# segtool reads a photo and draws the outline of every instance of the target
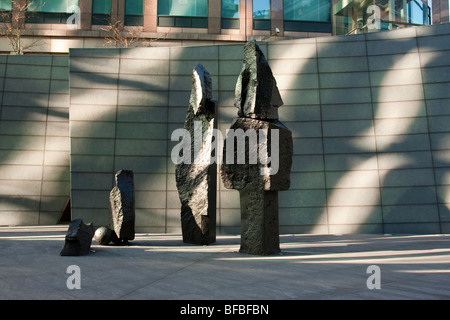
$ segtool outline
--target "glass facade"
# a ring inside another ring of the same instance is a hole
[[[71,16],[74,11],[74,6],[78,6],[78,0],[34,0],[28,8],[29,13],[27,14],[26,21],[30,23],[66,23],[68,18]]]
[[[334,34],[338,35],[343,34],[350,34],[370,32],[375,32],[383,30],[391,30],[414,26],[430,24],[431,20],[430,13],[429,1],[425,0],[340,0],[333,6],[333,22]]]
[[[224,29],[239,29],[239,0],[222,0],[221,3],[221,27]]]
[[[106,25],[110,22],[111,12],[111,0],[93,0],[92,3],[92,24],[95,25]]]
[[[5,22],[10,22],[11,20],[11,15],[12,1],[10,0],[0,0],[0,23]]]
[[[143,7],[144,3],[144,0],[125,0],[125,25],[132,26],[142,26],[143,24],[143,13],[144,11]]]
[[[244,22],[253,23],[253,30],[270,30],[279,27],[284,31],[330,33],[338,35],[389,30],[407,27],[431,24],[431,7],[432,0],[251,0],[174,0],[27,0],[33,4],[28,9],[25,22],[32,23],[67,23],[69,17],[73,15],[80,2],[82,7],[92,1],[92,12],[91,21],[92,25],[106,25],[110,23],[112,16],[121,19],[125,26],[144,26],[144,7],[150,12],[157,10],[157,20],[156,26],[151,26],[154,20],[150,18],[147,22],[147,30],[153,30],[157,27],[208,28],[208,14],[212,14],[209,33],[220,33],[219,29],[241,29],[247,33]],[[12,0],[0,0],[1,21],[11,21]],[[450,6],[450,0],[439,0],[438,5],[434,2],[435,8],[442,8],[444,14],[436,13],[437,19],[446,19],[447,1]],[[277,25],[271,25],[272,18],[276,20]],[[208,9],[208,3],[214,3],[213,7]],[[220,26],[215,22],[220,18]],[[84,25],[88,26],[89,22],[84,21]],[[227,33],[234,35],[237,31]],[[116,10],[112,11],[112,5]],[[261,34],[256,31],[255,35]],[[67,10],[72,7],[76,9]]]
[[[332,30],[331,25],[331,0],[284,0],[284,29],[287,31],[297,31],[320,32],[326,32],[331,33]]]
[[[0,11],[11,11],[12,5],[12,1],[10,0],[0,0]]]
[[[269,30],[271,29],[270,14],[270,0],[253,0],[253,29],[258,30]]]
[[[159,0],[157,6],[158,22],[158,26],[177,27],[185,27],[208,28],[208,23],[207,17],[208,15],[208,0]]]
[[[330,0],[284,0],[284,20],[299,21],[306,21],[327,22],[331,22],[331,5]]]
[[[44,12],[50,12],[67,13],[68,8],[72,6],[78,6],[78,0],[33,0],[31,4],[28,9],[29,11]]]
[[[426,24],[428,12],[427,3],[425,3],[421,1],[410,1],[408,2],[407,3],[407,15],[406,15],[408,24],[409,23],[415,24],[419,24],[421,25]]]

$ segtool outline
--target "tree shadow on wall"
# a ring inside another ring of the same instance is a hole
[[[0,153],[0,165],[4,181],[0,197],[0,205],[4,214],[3,221],[8,224],[57,223],[59,216],[55,211],[64,209],[64,205],[69,195],[61,195],[59,190],[64,190],[69,180],[68,171],[63,168],[69,166],[69,158],[62,156],[64,152],[60,147],[59,142],[69,135],[63,133],[64,124],[68,123],[68,105],[62,106],[50,100],[49,93],[62,96],[69,92],[60,86],[64,79],[34,79],[18,74],[5,74],[1,103],[0,130],[2,142]],[[50,71],[57,67],[54,63],[40,66],[42,70]],[[18,83],[17,78],[21,76],[25,83]],[[18,66],[30,67],[26,63]],[[12,64],[20,62],[17,58]],[[45,189],[42,182],[46,184]]]
[[[445,205],[448,189],[439,175],[449,175],[450,160],[440,157],[437,162],[435,154],[446,145],[445,140],[449,138],[448,127],[439,132],[435,128],[430,117],[433,113],[431,102],[445,104],[446,92],[431,92],[430,83],[442,81],[433,77],[436,69],[430,68],[440,66],[439,61],[445,61],[449,51],[442,51],[439,47],[428,46],[426,50],[435,54],[426,60],[419,54],[416,38],[378,41],[368,41],[365,36],[359,35],[352,39],[348,36],[346,42],[322,41],[317,38],[318,58],[314,52],[308,59],[318,59],[317,89],[320,94],[320,135],[315,135],[314,141],[323,153],[300,149],[301,143],[312,137],[297,127],[292,128],[297,141],[297,155],[318,155],[323,157],[324,188],[315,190],[322,190],[324,201],[321,205],[323,212],[310,227],[306,228],[307,232],[316,232],[325,221],[329,233],[355,232],[370,233],[402,232],[417,233],[442,233],[442,220],[449,216],[449,210]],[[299,117],[307,119],[311,108],[303,108]],[[289,97],[289,101],[303,101],[301,89],[296,97]],[[300,69],[293,72],[301,76],[312,71]],[[291,189],[289,195],[301,197],[302,189],[296,192]],[[372,109],[364,116],[359,107],[364,107]],[[411,68],[415,69],[418,79],[411,78]],[[286,64],[282,57],[268,57]],[[411,57],[416,58],[416,64],[410,65]],[[280,117],[289,129],[290,122]],[[302,50],[302,44],[298,45],[294,50]],[[302,208],[298,208],[297,214],[302,216]],[[326,113],[333,110],[336,116]],[[372,49],[367,57],[367,48]],[[305,126],[312,123],[301,122]],[[357,113],[344,113],[353,110]],[[286,56],[293,55],[291,50]]]
[[[129,75],[93,73],[92,77],[87,65],[78,69],[71,75],[78,78],[74,82],[82,84],[94,81],[96,87],[109,90],[118,98],[111,104],[93,118],[86,119],[71,119],[72,131],[72,192],[98,192],[99,198],[89,205],[85,205],[79,195],[74,200],[73,207],[95,220],[94,225],[107,224],[109,217],[107,212],[109,192],[113,186],[114,172],[121,169],[133,170],[135,174],[136,202],[136,218],[140,228],[167,232],[167,228],[172,228],[179,229],[180,223],[180,200],[175,184],[175,165],[171,160],[171,150],[178,141],[171,141],[172,130],[183,128],[189,104],[189,96],[191,89],[191,75],[183,75],[186,79],[186,83],[179,87],[171,87],[173,74],[159,73],[151,68],[140,70],[136,80]],[[74,163],[76,157],[81,154],[87,157],[107,159],[107,166],[100,167],[95,163],[84,163],[84,168]],[[83,101],[84,90],[74,90],[72,97],[72,108],[78,108],[77,101]],[[102,210],[103,214],[97,213],[91,214],[92,208]],[[80,178],[88,175],[94,173],[88,181]],[[157,83],[152,77],[160,77],[162,83]],[[177,219],[173,218],[173,211],[177,211]],[[80,136],[73,135],[75,131],[80,133]],[[192,70],[196,64],[192,61]],[[154,177],[158,181],[151,181]],[[87,141],[89,146],[82,142]],[[171,93],[177,95],[171,97]]]

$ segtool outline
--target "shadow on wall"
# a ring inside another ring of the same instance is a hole
[[[71,166],[72,218],[81,218],[97,226],[109,224],[109,193],[114,185],[114,173],[123,168],[134,171],[136,204],[136,230],[144,227],[147,232],[168,232],[167,225],[180,228],[179,209],[172,213],[170,208],[177,209],[176,205],[168,206],[168,193],[177,196],[175,184],[174,167],[170,162],[170,129],[175,123],[177,128],[183,126],[190,92],[179,92],[185,98],[181,123],[175,116],[178,110],[168,107],[168,96],[169,74],[158,74],[143,61],[143,67],[139,68],[140,60],[134,62],[132,69],[121,69],[120,76],[118,63],[124,63],[120,55],[124,50],[111,49],[99,51],[111,61],[101,69],[92,70],[89,63],[102,58],[96,57],[71,57]],[[169,211],[177,218],[173,223],[168,216]],[[172,200],[179,206],[178,197]],[[111,66],[115,66],[115,70],[107,69]]]
[[[298,68],[288,72],[299,76],[292,76],[284,86],[285,107],[280,108],[281,118],[293,112],[306,122],[294,123],[286,122],[287,127],[292,129],[297,140],[294,145],[298,160],[305,162],[309,160],[321,161],[322,165],[297,167],[298,186],[302,186],[302,178],[306,178],[305,185],[310,185],[315,189],[303,190],[291,190],[285,193],[284,201],[296,198],[305,200],[304,207],[295,209],[293,215],[310,214],[302,220],[311,226],[304,231],[315,233],[392,233],[437,233],[445,232],[443,221],[448,221],[448,180],[450,161],[444,154],[448,154],[446,142],[450,136],[448,124],[444,125],[438,115],[448,115],[444,108],[448,103],[448,76],[443,75],[448,69],[448,48],[442,48],[441,41],[430,41],[425,38],[415,39],[415,29],[409,29],[405,39],[400,32],[388,34],[384,41],[382,34],[317,39],[316,43],[304,44],[288,50],[287,46],[281,50],[276,44],[269,48],[269,57],[276,77],[286,71],[285,64],[292,60]],[[305,86],[298,83],[306,79],[309,86],[307,90],[302,90]],[[318,195],[308,203],[308,197],[312,194]],[[289,221],[289,217],[281,217],[282,221]],[[317,207],[322,208],[322,213],[317,213]],[[320,179],[312,182],[309,177]],[[297,86],[300,90],[292,91]]]
[[[56,58],[45,56],[3,56],[2,88],[0,124],[0,177],[2,184],[0,191],[0,224],[15,225],[56,224],[69,196],[68,121],[67,59]]]
[[[450,190],[449,185],[450,174],[448,112],[449,48],[444,46],[449,34],[432,36],[435,26],[384,33],[261,44],[278,84],[285,105],[280,108],[280,119],[294,134],[294,155],[290,190],[279,193],[280,215],[280,232],[285,233],[430,233],[448,232]],[[82,57],[71,57],[71,183],[73,218],[81,217],[95,225],[105,225],[109,219],[108,208],[109,193],[114,184],[114,173],[121,169],[133,170],[135,174],[136,202],[136,225],[145,226],[148,232],[164,232],[179,231],[179,201],[175,183],[174,166],[170,158],[171,149],[177,142],[170,141],[172,130],[183,127],[190,94],[190,72],[197,63],[203,63],[214,79],[214,95],[218,95],[220,130],[228,128],[237,111],[232,105],[232,85],[225,84],[226,80],[235,85],[242,61],[242,54],[232,64],[236,74],[226,67],[208,67],[199,55],[198,61],[169,61],[187,69],[179,74],[166,70],[156,75],[154,71],[169,67],[150,63],[144,59],[118,59],[117,54],[124,51],[109,49],[106,57],[93,59],[82,65]],[[2,173],[15,156],[30,160],[39,155],[38,163],[42,164],[42,152],[34,149],[32,141],[27,134],[19,134],[9,141],[17,146],[0,153]],[[68,115],[57,108],[41,108],[49,103],[34,95],[26,95],[37,107],[20,109],[25,120],[46,117],[66,121]],[[224,231],[225,221],[239,227],[239,209],[226,209],[227,195],[237,193],[219,188],[218,230]],[[2,206],[20,206],[21,210],[32,212],[44,203],[39,191],[35,196],[2,196]],[[4,127],[6,104],[2,103],[2,135],[8,135],[11,127]],[[416,32],[424,34],[430,30],[430,37],[415,37]],[[129,68],[124,72],[120,63],[126,63]],[[67,172],[61,172],[60,180],[66,179]],[[30,188],[42,188],[30,182]],[[32,127],[21,126],[24,131]]]

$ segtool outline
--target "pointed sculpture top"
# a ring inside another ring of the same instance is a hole
[[[199,63],[193,70],[192,75],[192,87],[191,91],[190,104],[193,108],[194,114],[198,114],[201,110],[205,105],[206,100],[212,100],[212,82],[211,77],[208,71]]]
[[[246,43],[244,50],[243,66],[236,84],[234,105],[239,109],[238,114],[240,117],[244,117],[265,120],[278,119],[278,107],[282,106],[283,102],[277,87],[276,81],[269,65],[257,42],[254,40]]]

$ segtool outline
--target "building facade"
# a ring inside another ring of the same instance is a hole
[[[394,29],[426,24],[449,22],[448,12],[449,0],[418,1],[400,0],[213,0],[40,0],[35,0],[28,6],[26,0],[0,0],[3,24],[18,25],[25,44],[34,43],[28,46],[24,53],[67,53],[70,48],[80,48],[112,46],[131,46],[130,41],[123,43],[124,38],[132,38],[135,46],[161,46],[211,44],[226,42],[242,42],[254,38],[260,41],[269,41],[355,33]],[[0,52],[7,53],[11,52],[11,46],[5,37],[0,40]],[[122,31],[121,35],[114,36],[114,31]],[[113,41],[105,42],[105,38],[113,37]]]

